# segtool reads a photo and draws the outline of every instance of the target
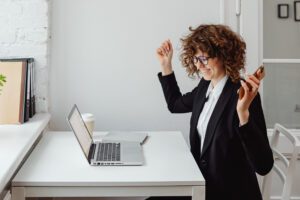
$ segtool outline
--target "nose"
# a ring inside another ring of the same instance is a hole
[[[199,70],[201,69],[199,68],[204,68],[205,67],[204,64],[198,61],[196,64],[196,68]]]

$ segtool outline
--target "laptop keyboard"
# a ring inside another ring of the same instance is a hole
[[[120,150],[121,144],[119,143],[98,143],[98,149],[96,159],[98,161],[119,161],[121,160],[120,155]]]

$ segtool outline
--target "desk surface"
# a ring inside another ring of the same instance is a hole
[[[27,153],[29,151],[33,144],[49,122],[50,116],[49,114],[36,114],[30,121],[25,123],[21,125],[0,125],[0,193],[12,177]]]
[[[181,133],[179,132],[149,132],[149,137],[143,146],[143,151],[145,158],[145,164],[142,166],[90,166],[87,161],[73,133],[71,132],[48,132],[44,136],[16,176],[12,181],[13,186],[107,186],[142,186],[199,185],[205,185],[204,179],[192,156],[188,147]]]

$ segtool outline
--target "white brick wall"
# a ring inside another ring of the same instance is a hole
[[[35,58],[36,66],[35,70],[36,78],[35,89],[36,87],[36,104],[37,112],[48,112],[48,92],[49,50],[48,52],[49,44],[49,0],[0,0],[0,58],[11,57],[31,57]]]

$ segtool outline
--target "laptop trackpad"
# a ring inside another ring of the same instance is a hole
[[[144,162],[144,160],[142,150],[142,146],[137,142],[121,142],[121,161],[124,163],[130,163],[143,164]]]

